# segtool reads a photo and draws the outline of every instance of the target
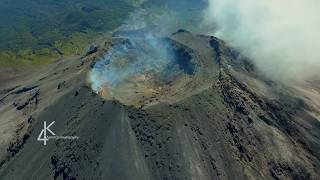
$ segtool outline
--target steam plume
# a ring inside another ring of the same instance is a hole
[[[236,48],[242,51],[245,55],[249,56],[260,69],[267,75],[271,77],[284,80],[293,79],[304,80],[315,77],[320,77],[320,1],[318,0],[229,0],[209,0],[208,7],[205,11],[204,23],[213,27],[209,33],[213,34],[223,39]]]
[[[165,69],[167,65],[171,63],[174,59],[173,54],[168,48],[170,45],[163,37],[167,35],[169,26],[167,21],[163,22],[165,14],[158,14],[151,17],[148,16],[148,12],[143,9],[139,9],[134,13],[131,16],[123,26],[119,28],[119,32],[113,33],[116,38],[123,39],[123,42],[113,46],[104,57],[97,62],[91,70],[89,80],[90,80],[92,89],[97,92],[103,91],[107,87],[109,96],[115,96],[124,85],[130,84],[131,88],[137,87],[137,81],[143,77],[152,75],[159,73]],[[149,23],[148,18],[155,20],[155,23]],[[158,26],[160,24],[163,26]]]

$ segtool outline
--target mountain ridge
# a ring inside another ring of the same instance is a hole
[[[0,176],[7,179],[104,179],[108,178],[117,179],[317,179],[320,174],[319,138],[320,134],[319,112],[316,93],[312,94],[299,91],[288,85],[284,85],[266,78],[251,64],[249,60],[220,40],[214,37],[193,34],[186,31],[179,31],[168,37],[173,41],[177,42],[194,51],[193,61],[197,70],[194,75],[186,75],[194,88],[188,85],[179,87],[189,88],[191,94],[185,95],[185,89],[176,92],[181,95],[174,101],[157,101],[148,105],[149,99],[144,100],[142,106],[124,105],[117,99],[105,99],[91,89],[87,79],[91,69],[104,55],[114,43],[107,40],[99,46],[97,52],[91,53],[81,59],[76,58],[68,61],[63,60],[37,74],[38,79],[33,82],[19,82],[20,87],[1,92],[2,105],[0,112],[5,113],[1,118],[8,114],[16,114],[15,119],[21,119],[22,125],[16,122],[16,129],[23,129],[18,134],[18,140],[11,148],[2,149],[2,153],[8,153],[0,168]],[[47,147],[35,140],[43,127],[43,121],[56,121],[54,131],[61,135],[76,135],[80,138],[74,141],[62,140],[50,140]],[[20,110],[12,104],[18,99],[24,107]],[[194,91],[203,84],[207,86]],[[26,133],[28,138],[21,142]],[[33,94],[38,98],[35,102]],[[320,92],[315,85],[315,91]],[[25,163],[31,163],[27,168]]]

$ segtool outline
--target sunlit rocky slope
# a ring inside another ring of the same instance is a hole
[[[1,74],[0,109],[0,160],[0,179],[178,179],[320,179],[320,157],[320,92],[319,81],[300,85],[286,85],[266,79],[249,61],[222,41],[214,37],[193,34],[186,31],[181,30],[167,37],[175,51],[172,67],[167,70],[170,76],[144,76],[151,78],[126,79],[112,95],[92,90],[89,76],[93,69],[105,56],[111,48],[120,43],[126,43],[125,37],[116,37],[103,41],[98,47],[92,47],[86,56],[59,61],[52,65],[36,70],[24,72],[15,72],[18,76],[9,76],[13,73],[11,69],[2,70]],[[76,140],[50,140],[46,146],[36,140],[43,127],[43,121],[56,122],[51,128],[57,135],[75,135],[80,138]]]

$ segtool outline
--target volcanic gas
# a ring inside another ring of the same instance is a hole
[[[115,99],[127,105],[141,106],[148,104],[153,104],[159,102],[169,102],[177,100],[194,90],[194,86],[190,86],[191,82],[195,79],[198,69],[196,61],[197,57],[196,53],[189,48],[182,45],[170,38],[152,36],[152,34],[146,34],[143,38],[131,36],[133,33],[125,32],[126,36],[123,36],[124,33],[117,33],[113,40],[113,45],[104,56],[104,57],[98,60],[92,69],[90,75],[90,81],[93,90],[106,99]]]

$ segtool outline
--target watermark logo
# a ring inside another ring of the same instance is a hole
[[[51,135],[55,135],[55,133],[50,130],[50,128],[55,122],[56,121],[51,122],[47,127],[47,124],[45,120],[43,126],[44,124],[44,126],[39,135],[37,139],[39,141],[43,141],[43,144],[46,145],[48,140],[49,140],[49,139],[47,135],[47,130]]]
[[[47,145],[47,141],[49,141],[51,139],[63,139],[72,140],[80,138],[77,136],[56,136],[56,135],[50,128],[55,122],[56,121],[51,122],[48,126],[46,121],[44,121],[43,124],[43,128],[40,133],[37,139],[37,141],[43,141],[43,145]],[[49,133],[49,137],[48,135]]]

